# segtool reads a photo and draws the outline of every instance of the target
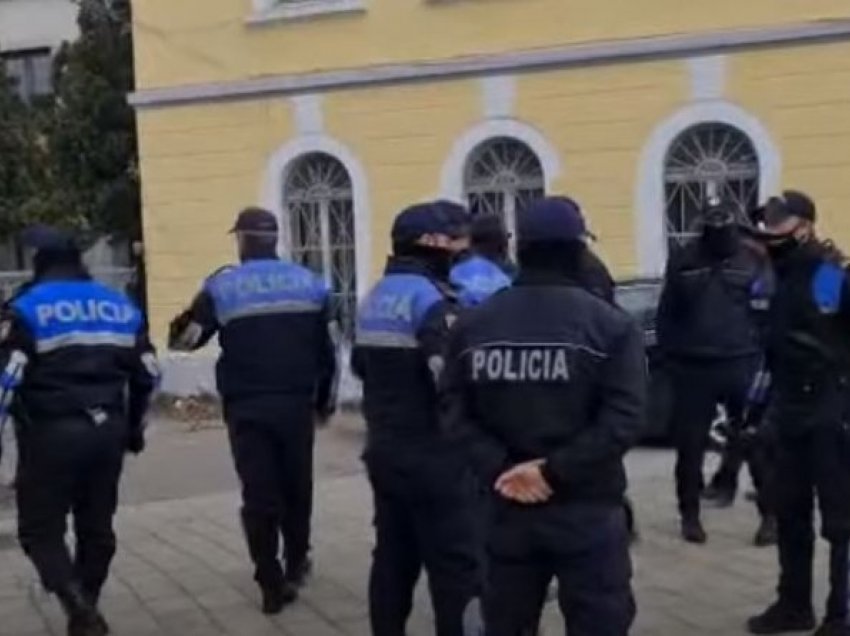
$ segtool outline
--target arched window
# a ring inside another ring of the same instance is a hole
[[[700,212],[709,200],[714,198],[733,203],[744,213],[756,206],[759,199],[760,168],[758,156],[753,143],[747,135],[735,127],[720,123],[702,123],[685,130],[672,144],[667,155],[664,175],[666,203],[666,224],[668,243],[671,248],[684,244],[698,233]]]
[[[531,148],[521,141],[507,137],[499,137],[487,141],[477,147],[471,154],[467,162],[464,177],[465,194],[472,214],[497,214],[502,215],[509,231],[515,235],[516,213],[525,208],[532,200],[545,196],[545,176],[540,160]]]
[[[323,275],[332,292],[344,336],[350,338],[352,333],[357,299],[353,190],[350,176],[341,162],[328,154],[314,153],[303,156],[292,164],[286,176],[283,195],[284,209],[289,225],[291,255],[293,260]]]

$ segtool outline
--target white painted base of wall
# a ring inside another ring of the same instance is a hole
[[[161,356],[160,361],[163,372],[162,393],[179,397],[206,395],[216,395],[215,366],[218,355],[217,348],[210,347],[194,354],[176,353],[168,353]],[[339,392],[339,404],[359,403],[362,393],[361,384],[354,376],[350,368],[350,349],[345,347],[340,356],[341,374]]]

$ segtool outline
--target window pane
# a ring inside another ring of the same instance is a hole
[[[503,217],[508,228],[515,229],[515,218],[505,218],[512,211],[514,215],[525,208],[531,200],[545,196],[545,182],[543,169],[539,159],[530,147],[517,140],[509,138],[496,138],[482,144],[470,155],[465,172],[465,190],[471,213],[475,215],[482,214],[497,214]]]
[[[289,217],[293,260],[299,262],[324,276],[331,286],[335,308],[340,319],[343,335],[350,340],[352,336],[357,296],[354,210],[351,180],[344,166],[336,158],[317,152],[297,161],[288,174],[283,193],[284,207]]]
[[[50,94],[52,90],[52,57],[49,49],[34,49],[32,50],[12,52],[3,54],[7,72],[22,99],[29,101],[34,97]]]
[[[669,150],[665,167],[666,230],[670,249],[683,245],[699,233],[700,216],[710,200],[715,197],[736,207],[742,219],[759,201],[759,160],[751,140],[742,132],[734,127],[718,123],[707,123],[695,126],[687,130],[676,139]]]

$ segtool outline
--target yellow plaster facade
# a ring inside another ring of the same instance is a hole
[[[287,225],[286,178],[300,158],[320,151],[342,163],[351,181],[357,289],[361,294],[379,272],[388,248],[387,233],[395,213],[406,204],[431,197],[463,198],[467,159],[490,138],[510,138],[520,142],[539,159],[547,192],[571,194],[582,203],[600,240],[599,248],[619,276],[657,275],[665,260],[665,164],[671,146],[680,135],[700,123],[723,124],[745,135],[757,157],[757,196],[762,199],[786,186],[806,189],[818,200],[824,231],[850,250],[850,46],[850,4],[845,0],[717,0],[712,3],[646,0],[301,0],[301,5],[343,7],[341,12],[288,19],[266,0],[144,0],[136,5],[137,103],[152,327],[159,341],[171,316],[187,302],[205,274],[233,258],[233,246],[226,232],[238,208],[259,203],[277,212]]]

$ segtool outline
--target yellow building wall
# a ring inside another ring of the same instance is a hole
[[[137,83],[140,89],[232,80],[264,76],[476,55],[598,41],[789,24],[850,17],[850,4],[845,0],[718,0],[703,2],[676,0],[456,0],[448,3],[425,0],[365,0],[368,12],[247,27],[246,20],[251,14],[251,0],[143,0],[134,4]]]
[[[160,343],[168,320],[189,301],[206,274],[235,257],[231,239],[226,233],[240,207],[258,202],[268,157],[295,136],[295,113],[287,98],[266,99],[147,109],[139,112],[139,125],[152,329]],[[686,61],[669,60],[527,73],[517,76],[515,117],[538,130],[556,149],[564,165],[552,190],[572,194],[584,205],[594,230],[601,238],[599,249],[620,276],[638,272],[635,231],[636,191],[642,150],[656,127],[692,100],[690,68]],[[850,250],[850,87],[850,42],[739,53],[726,59],[725,98],[760,119],[780,150],[783,166],[782,183],[810,191],[820,206],[824,231]],[[371,236],[371,275],[376,277],[387,253],[389,228],[395,213],[406,204],[439,195],[441,171],[457,138],[484,118],[481,84],[475,79],[345,90],[322,96],[324,131],[348,147],[363,165],[369,189]]]
[[[783,187],[801,189],[814,195],[819,209],[821,235],[833,238],[850,253],[850,42],[810,46],[787,47],[783,49],[742,53],[730,59],[728,91],[732,99],[759,117],[772,134],[781,151],[783,166]]]
[[[292,133],[291,108],[286,100],[222,103],[146,111],[138,117],[142,177],[143,225],[146,244],[152,333],[161,343],[170,318],[187,305],[205,277],[216,268],[236,259],[234,239],[228,233],[238,210],[256,202],[263,172],[269,154]]]
[[[595,247],[617,273],[624,275],[636,274],[638,270],[634,228],[635,176],[643,145],[654,127],[686,98],[689,88],[687,66],[679,60],[572,69],[519,76],[518,88],[517,118],[534,125],[555,145],[564,163],[560,179],[553,184],[554,193],[568,193],[580,202],[599,241]]]

